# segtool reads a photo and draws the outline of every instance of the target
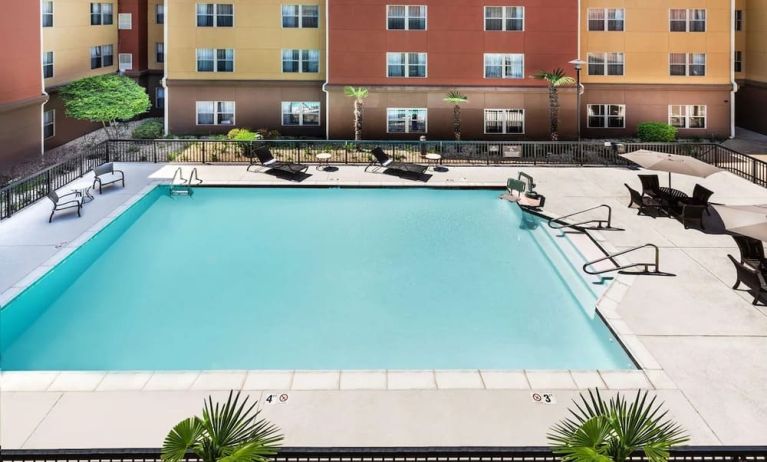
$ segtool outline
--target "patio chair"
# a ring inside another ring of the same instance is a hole
[[[306,172],[310,168],[306,165],[279,161],[274,158],[268,147],[263,146],[255,149],[255,154],[262,166],[266,167],[271,170],[275,170],[293,175],[297,175]],[[253,165],[251,164],[248,169]]]
[[[53,203],[53,208],[49,217],[49,223],[51,223],[55,212],[70,209],[76,209],[77,211],[78,217],[81,217],[81,211],[83,204],[82,200],[83,198],[81,194],[77,191],[61,195],[57,194],[55,191],[51,191],[47,196]]]
[[[681,219],[685,229],[689,228],[690,222],[694,222],[698,223],[701,229],[705,229],[703,222],[703,212],[710,216],[711,214],[709,207],[709,198],[713,195],[712,191],[698,184],[697,183],[690,198],[681,198],[677,200],[681,208]]]
[[[755,269],[767,269],[764,247],[762,241],[742,235],[732,235],[740,251],[741,257],[740,262],[750,266]]]
[[[630,208],[637,205],[638,211],[637,215],[642,215],[642,214],[656,218],[661,209],[662,205],[659,199],[651,196],[644,196],[632,188],[627,184],[623,185],[628,189],[630,196],[630,202],[627,206]],[[654,215],[647,213],[649,211],[655,211]]]
[[[375,159],[365,168],[366,172],[369,168],[378,164],[385,169],[398,171],[409,174],[416,174],[420,175],[425,173],[428,167],[412,163],[393,161],[395,160],[385,153],[380,147],[376,147],[371,152]]]
[[[93,187],[95,190],[97,183],[98,185],[99,194],[102,194],[102,187],[122,182],[122,187],[125,187],[125,181],[124,172],[120,170],[115,170],[112,161],[101,165],[94,168],[94,177]]]
[[[764,279],[763,273],[759,270],[739,262],[731,255],[727,254],[735,267],[737,275],[737,280],[732,289],[737,289],[741,283],[748,287],[755,297],[751,305],[757,305],[762,296],[767,293],[767,284]]]
[[[642,186],[642,190],[641,194],[643,197],[647,196],[659,199],[663,197],[663,195],[660,189],[660,184],[658,175],[654,174],[639,174],[638,176],[640,180]]]

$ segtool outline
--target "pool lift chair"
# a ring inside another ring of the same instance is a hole
[[[535,191],[536,184],[531,176],[523,172],[519,172],[517,179],[511,178],[507,179],[506,193],[499,198],[518,203],[522,207],[537,209],[543,208],[545,204],[546,198]]]

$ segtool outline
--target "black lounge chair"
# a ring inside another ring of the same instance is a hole
[[[397,162],[383,151],[380,147],[376,147],[371,152],[375,159],[365,168],[365,172],[371,167],[377,164],[386,169],[398,171],[409,174],[414,174],[421,175],[425,173],[428,167],[427,166],[404,162]]]
[[[658,175],[654,174],[639,174],[638,176],[641,182],[642,188],[641,196],[647,196],[652,197],[658,199],[662,199],[664,195],[663,194],[660,189],[660,184]]]
[[[49,224],[51,222],[55,212],[75,208],[79,218],[81,215],[81,211],[83,204],[82,197],[80,193],[76,191],[67,194],[59,195],[55,191],[51,191],[47,196],[53,203],[53,208],[49,217]],[[66,198],[69,196],[75,196],[72,198]]]
[[[765,253],[762,241],[745,236],[739,235],[732,235],[740,251],[741,257],[740,262],[743,264],[748,265],[755,269],[767,269],[767,262],[765,258]]]
[[[630,198],[631,200],[627,207],[637,206],[638,210],[637,216],[644,214],[653,218],[656,218],[660,210],[662,205],[659,199],[651,196],[644,196],[632,188],[627,184],[623,183],[630,193]],[[647,213],[649,211],[654,211],[654,215]]]
[[[703,222],[703,216],[704,212],[710,216],[709,202],[709,198],[713,195],[712,191],[698,184],[696,184],[691,197],[677,199],[678,206],[681,207],[680,217],[685,229],[689,228],[691,222],[697,223],[701,229],[705,229]]]
[[[281,162],[275,159],[267,147],[260,147],[255,150],[255,154],[262,166],[266,167],[271,170],[275,170],[293,175],[297,175],[306,172],[310,168],[306,165],[294,163]],[[248,166],[249,170],[252,165],[252,164]]]
[[[751,305],[756,305],[762,297],[763,295],[767,294],[767,283],[765,282],[763,273],[758,269],[754,269],[749,266],[739,262],[731,255],[728,254],[729,259],[731,260],[736,269],[737,275],[737,280],[732,289],[737,289],[741,283],[745,285],[754,293],[754,299]]]
[[[93,186],[94,190],[98,184],[99,193],[102,194],[102,187],[122,182],[122,187],[125,187],[125,181],[124,172],[119,170],[115,170],[113,163],[109,162],[101,165],[94,168],[94,174],[95,176]]]

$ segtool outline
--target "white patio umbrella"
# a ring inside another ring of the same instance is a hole
[[[728,231],[732,232],[763,241],[767,241],[767,204],[759,205],[721,205],[713,204],[714,208],[720,217],[725,227]]]
[[[669,178],[669,189],[671,186],[671,174],[675,173],[704,178],[724,170],[689,156],[670,154],[641,149],[630,153],[622,154],[621,157],[631,161],[646,169],[660,171],[668,172]]]

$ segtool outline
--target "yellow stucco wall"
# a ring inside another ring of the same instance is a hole
[[[148,21],[148,65],[149,69],[158,70],[162,70],[165,65],[162,63],[158,63],[156,59],[156,43],[164,43],[164,25],[156,23],[156,6],[164,4],[164,0],[148,0],[148,11],[147,15]]]
[[[90,0],[54,0],[54,27],[43,27],[43,51],[54,51],[54,76],[44,81],[46,87],[58,86],[85,77],[116,72],[118,63],[117,1],[112,1],[113,7],[113,25],[90,26]],[[113,45],[114,60],[112,66],[95,69],[90,69],[90,48],[94,46],[107,45]],[[102,3],[110,3],[106,0],[101,0]]]
[[[745,78],[754,81],[767,82],[767,0],[746,0],[745,27],[746,55],[745,60]]]
[[[320,6],[319,29],[282,29],[281,0],[230,0],[234,5],[234,27],[229,28],[209,27],[196,27],[196,0],[166,0],[166,25],[168,29],[168,37],[166,45],[166,57],[167,75],[169,79],[237,80],[248,79],[273,80],[325,80],[325,2],[320,0],[301,0],[300,4],[316,4]],[[233,48],[235,52],[235,72],[196,72],[196,48]],[[281,50],[285,49],[311,49],[320,50],[319,73],[282,73]]]
[[[732,22],[730,6],[730,0],[583,0],[581,4],[581,59],[586,60],[588,52],[624,52],[624,76],[589,76],[586,70],[583,74],[583,81],[589,83],[611,83],[634,84],[653,83],[670,84],[674,83],[695,84],[726,84],[730,82],[731,51],[730,47],[730,26]],[[669,32],[669,10],[673,8],[703,8],[707,10],[707,23],[706,32]],[[625,24],[623,32],[588,32],[588,8],[625,8]],[[669,53],[706,53],[707,64],[706,75],[701,77],[669,76]]]

